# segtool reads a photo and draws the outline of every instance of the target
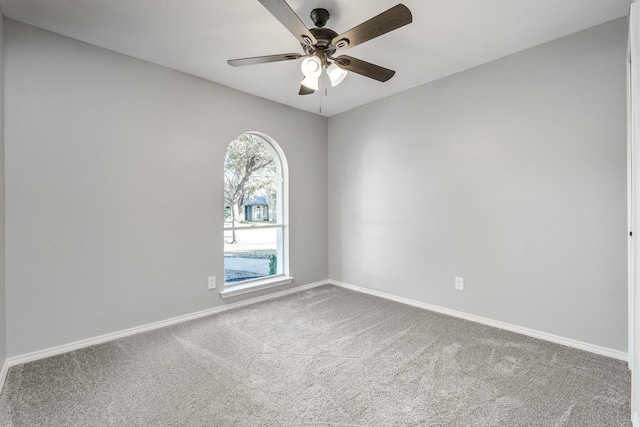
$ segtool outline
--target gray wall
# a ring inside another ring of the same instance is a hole
[[[290,269],[296,284],[306,284],[328,278],[327,197],[327,119],[257,98],[203,80],[8,20],[6,24],[6,227],[7,355],[14,356],[225,304],[216,291],[207,291],[207,275],[223,276],[223,213],[222,170],[226,146],[234,137],[246,131],[262,131],[276,140],[287,155],[290,175]]]
[[[621,19],[496,61],[331,118],[327,136],[327,120],[205,81],[8,20],[6,24],[6,238],[7,356],[14,356],[224,304],[215,291],[206,291],[206,276],[222,276],[222,161],[228,141],[247,130],[266,132],[282,146],[289,160],[291,184],[291,272],[298,284],[333,279],[623,351],[626,347],[625,69],[626,23]],[[453,276],[465,276],[467,291],[453,291]]]
[[[332,279],[617,350],[627,351],[626,225],[626,107],[625,88],[626,20],[620,19],[516,54],[331,118],[329,122],[329,274]],[[465,277],[465,292],[454,291],[454,276]]]
[[[6,355],[6,316],[5,293],[5,187],[4,156],[4,49],[4,17],[0,9],[0,368],[4,362]]]

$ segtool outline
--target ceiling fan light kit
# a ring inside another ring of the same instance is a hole
[[[315,91],[319,90],[319,79],[317,78],[310,77],[306,77],[302,80],[301,84],[307,88],[313,90],[311,91]]]
[[[316,28],[308,29],[287,3],[283,0],[258,0],[301,44],[305,54],[292,53],[228,60],[229,65],[240,66],[283,61],[304,58],[301,67],[304,77],[298,94],[306,95],[318,90],[323,67],[334,88],[343,81],[349,71],[384,83],[394,75],[395,71],[345,55],[333,57],[337,50],[345,50],[399,28],[412,22],[412,14],[406,6],[399,4],[347,31],[341,34],[324,27],[331,16],[326,9],[318,8],[312,10],[310,16]]]
[[[314,56],[312,56],[304,59],[301,64],[301,69],[303,73],[306,77],[309,77],[317,79],[320,77],[322,69],[322,63],[320,59]]]
[[[336,87],[338,85],[344,80],[347,75],[347,71],[339,67],[333,62],[326,70],[328,76],[331,82],[332,87]]]

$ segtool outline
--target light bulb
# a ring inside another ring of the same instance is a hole
[[[319,79],[317,78],[309,77],[305,77],[301,83],[304,86],[315,91],[319,90]]]
[[[336,86],[342,82],[348,73],[347,71],[339,67],[333,62],[327,69],[327,74],[330,79],[332,87]]]
[[[315,57],[314,55],[303,60],[301,65],[301,69],[305,77],[317,79],[320,77],[322,70],[322,64],[319,58]]]

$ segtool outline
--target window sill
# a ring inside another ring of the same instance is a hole
[[[241,284],[225,286],[220,292],[221,298],[227,298],[258,291],[274,287],[290,284],[294,278],[287,276],[277,276],[263,279],[252,280],[243,282]]]

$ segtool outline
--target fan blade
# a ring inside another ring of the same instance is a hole
[[[315,91],[303,85],[300,86],[299,95],[306,95],[313,94]]]
[[[336,65],[346,70],[377,80],[381,82],[385,82],[395,75],[395,71],[361,60],[346,55],[342,55],[334,59]]]
[[[384,12],[341,34],[332,39],[331,44],[339,49],[347,49],[399,28],[412,22],[412,15],[409,9],[401,3]]]
[[[258,0],[273,16],[303,44],[314,45],[318,42],[313,35],[291,8],[284,0]]]
[[[293,60],[297,59],[303,56],[303,55],[296,53],[289,53],[285,54],[271,55],[265,56],[253,57],[237,59],[227,60],[228,64],[234,66],[242,66],[251,65],[274,62]]]

